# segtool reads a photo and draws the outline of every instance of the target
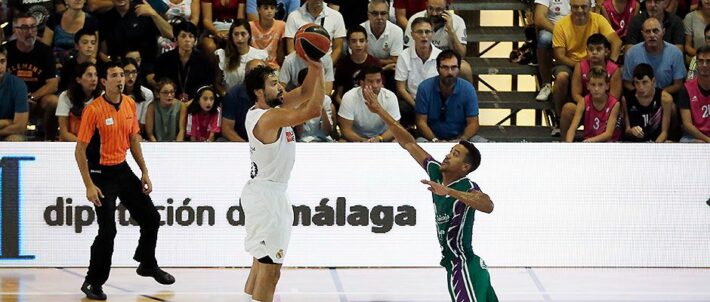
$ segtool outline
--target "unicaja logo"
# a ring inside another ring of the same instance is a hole
[[[20,199],[22,195],[20,186],[21,164],[22,161],[34,161],[35,157],[26,156],[0,157],[0,170],[1,188],[2,194],[0,198],[0,202],[1,212],[0,217],[1,241],[2,247],[0,251],[0,260],[25,260],[34,259],[35,255],[21,255],[21,227],[20,223],[21,207]]]

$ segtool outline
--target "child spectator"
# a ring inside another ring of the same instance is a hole
[[[633,73],[633,83],[635,90],[625,94],[621,101],[623,110],[625,135],[626,139],[630,141],[641,142],[665,142],[668,137],[668,132],[670,127],[673,102],[672,96],[661,89],[656,87],[654,72],[652,67],[648,64],[643,63],[636,66]]]
[[[213,142],[221,131],[221,97],[212,86],[205,86],[198,89],[195,99],[182,109],[180,115],[180,132],[177,139],[178,141],[187,140],[195,142]]]
[[[179,119],[182,103],[175,98],[175,85],[170,79],[161,79],[158,83],[158,87],[157,91],[159,95],[158,102],[151,102],[147,108],[145,128],[148,140],[154,142],[176,141],[179,129]]]
[[[266,61],[273,67],[278,68],[284,59],[285,53],[285,48],[282,42],[285,30],[285,22],[280,20],[275,20],[275,15],[277,8],[277,4],[276,0],[258,0],[258,20],[249,22],[251,30],[253,34],[250,45],[258,49],[266,50],[269,56]]]
[[[621,135],[620,126],[620,103],[614,96],[609,94],[609,78],[606,70],[596,67],[590,71],[589,76],[588,90],[591,92],[585,97],[583,102],[577,104],[577,108],[571,125],[566,134],[566,142],[573,142],[575,138],[576,130],[582,120],[584,121],[584,131],[583,136],[584,142],[613,142],[618,141]]]

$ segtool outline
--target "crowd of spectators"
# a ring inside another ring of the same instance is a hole
[[[479,134],[479,108],[471,66],[463,58],[467,53],[466,21],[450,8],[450,0],[287,0],[46,0],[18,0],[1,3],[0,23],[5,23],[0,41],[0,140],[75,141],[83,108],[103,93],[105,63],[119,60],[126,81],[121,90],[134,101],[144,141],[246,141],[244,119],[253,102],[243,84],[245,74],[258,65],[269,65],[278,70],[278,79],[286,90],[299,89],[307,63],[294,52],[294,36],[299,27],[311,22],[323,26],[330,36],[332,49],[322,58],[327,95],[323,101],[323,115],[295,128],[299,142],[385,142],[394,139],[383,122],[365,107],[362,86],[370,86],[381,105],[422,141],[488,141]],[[710,0],[536,0],[532,13],[538,31],[537,52],[541,88],[535,100],[554,102],[555,114],[553,133],[565,141],[710,141],[710,45]],[[576,127],[585,126],[580,138]]]

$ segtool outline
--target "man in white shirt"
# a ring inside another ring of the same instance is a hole
[[[366,97],[363,93],[363,87],[367,87],[372,90],[380,105],[396,120],[400,120],[400,115],[398,101],[396,95],[392,92],[383,87],[382,76],[382,68],[375,65],[369,65],[363,69],[360,75],[360,87],[356,87],[344,94],[338,113],[338,120],[343,136],[347,141],[356,142],[383,142],[392,140],[393,136],[384,121],[376,114],[371,112],[364,103]],[[371,102],[375,100],[367,100]]]
[[[569,0],[535,0],[534,19],[535,25],[538,30],[536,55],[537,55],[539,71],[541,77],[540,90],[535,100],[544,101],[548,99],[552,91],[551,83],[552,79],[553,56],[552,49],[552,33],[556,23],[565,16],[569,15],[571,11]]]
[[[432,24],[433,32],[431,40],[433,45],[443,51],[444,50],[450,49],[463,58],[466,54],[466,46],[467,42],[466,27],[464,20],[460,17],[454,14],[454,12],[448,9],[448,5],[446,0],[427,0],[427,9],[412,15],[405,30],[405,44],[410,47],[413,45],[412,33],[412,29],[411,25],[414,19],[421,17],[429,17]],[[473,79],[471,67],[466,61],[462,61],[460,72],[461,77],[471,82]]]
[[[314,23],[324,27],[329,34],[332,42],[331,49],[329,53],[332,59],[332,63],[336,64],[343,51],[344,38],[346,35],[346,30],[343,18],[339,12],[328,7],[324,4],[323,0],[308,0],[298,9],[290,14],[287,19],[284,37],[287,39],[287,47],[288,53],[294,52],[295,48],[293,40],[296,32],[300,27],[308,23]],[[296,70],[296,75],[299,73]]]
[[[432,25],[428,18],[421,17],[416,19],[412,22],[414,46],[404,49],[397,61],[395,75],[397,93],[400,98],[400,112],[403,118],[401,122],[405,127],[410,126],[414,123],[414,109],[417,90],[419,84],[426,79],[438,75],[436,64],[436,58],[441,51],[432,45],[431,41],[432,35]]]
[[[381,61],[384,70],[394,70],[397,58],[401,53],[403,49],[403,30],[395,24],[387,20],[389,13],[389,8],[387,0],[372,0],[368,6],[368,21],[361,24],[365,29],[367,33],[368,49],[369,54],[377,58]]]

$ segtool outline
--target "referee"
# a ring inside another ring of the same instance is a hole
[[[119,62],[108,62],[101,74],[100,80],[105,89],[105,94],[97,98],[86,107],[83,113],[75,151],[75,156],[86,190],[87,197],[95,206],[99,230],[91,249],[91,257],[88,271],[81,289],[89,299],[106,300],[102,287],[109,275],[116,231],[115,217],[117,196],[129,211],[131,216],[140,226],[140,236],[138,246],[133,258],[140,263],[136,272],[142,276],[152,277],[161,284],[173,284],[175,280],[173,276],[159,268],[155,256],[155,252],[160,216],[148,194],[152,191],[152,186],[141,150],[138,121],[135,102],[128,96],[122,94],[125,81],[124,72]],[[128,148],[142,171],[141,180],[132,172],[126,161],[126,155]]]

